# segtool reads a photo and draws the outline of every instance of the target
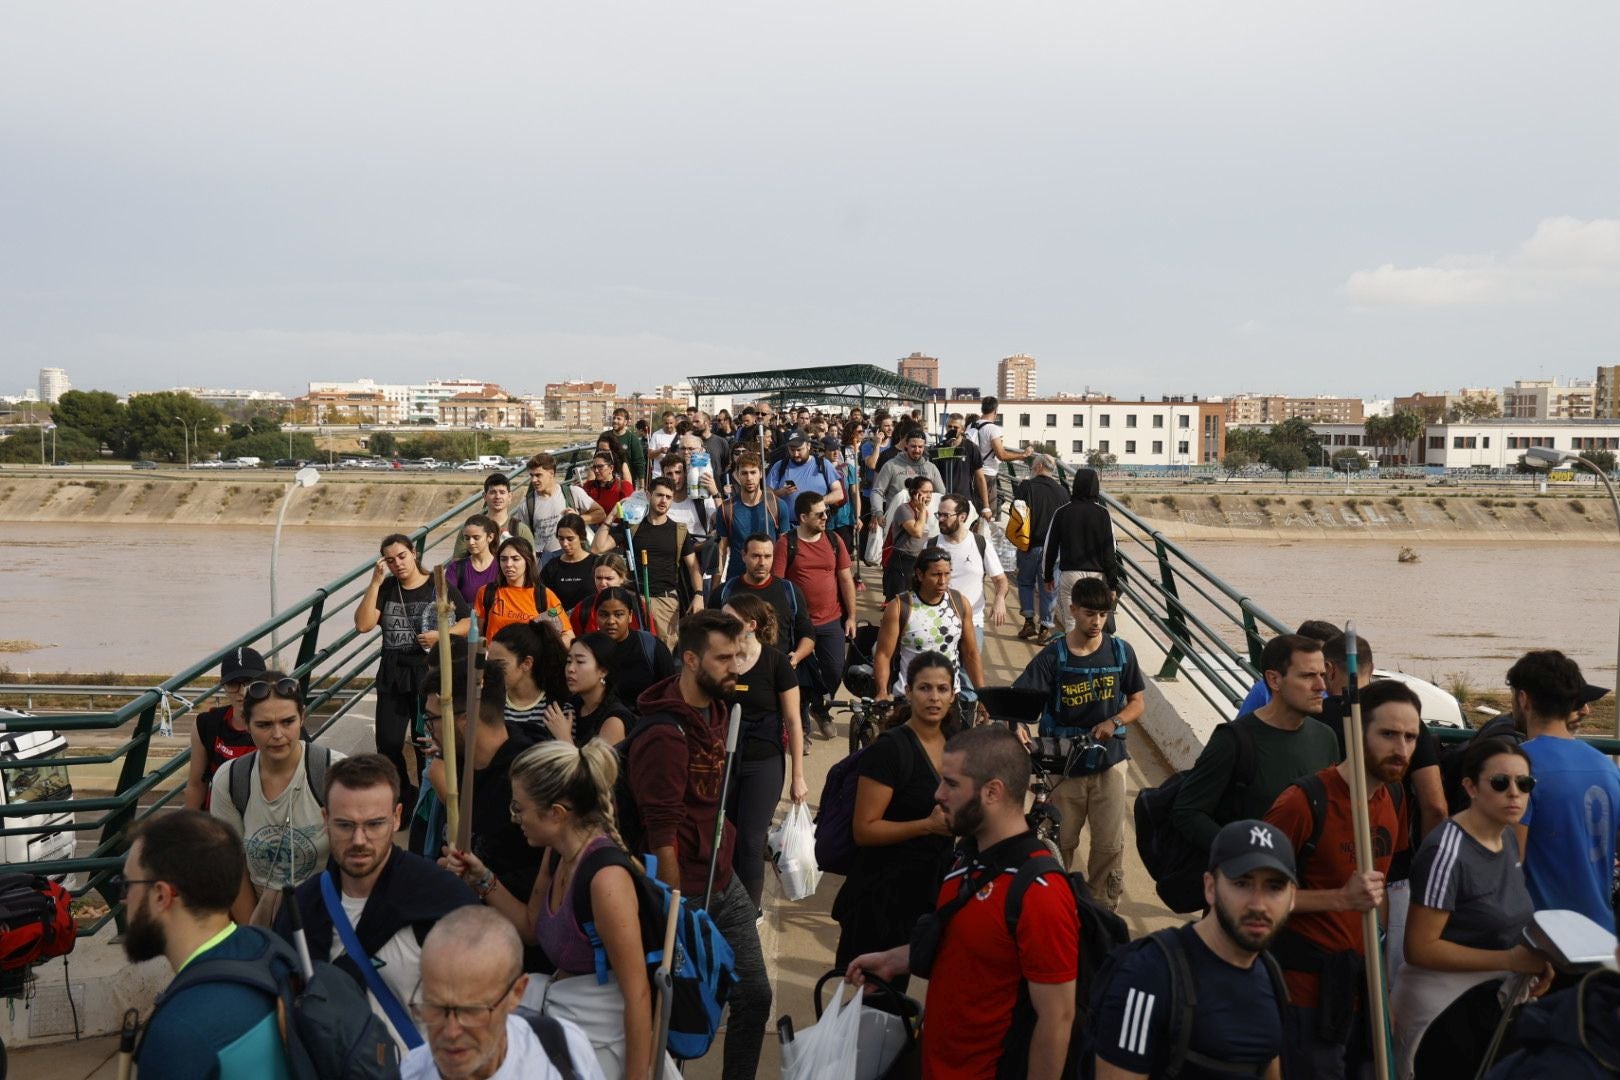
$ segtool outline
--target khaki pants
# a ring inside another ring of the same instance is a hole
[[[649,599],[649,613],[654,625],[646,628],[654,633],[672,652],[676,652],[680,606],[679,597],[674,595],[665,597],[653,597]]]
[[[1049,799],[1061,814],[1059,845],[1066,866],[1072,869],[1082,826],[1088,827],[1090,839],[1086,878],[1097,901],[1111,910],[1117,907],[1122,891],[1126,806],[1125,787],[1125,763],[1121,762],[1097,774],[1063,779],[1052,788]]]

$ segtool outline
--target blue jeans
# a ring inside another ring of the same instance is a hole
[[[1041,580],[1043,546],[1032,546],[1028,552],[1018,552],[1016,561],[1017,579],[1021,615],[1031,617],[1035,611],[1036,593],[1039,592],[1039,624],[1043,626],[1053,625],[1053,615],[1056,591],[1043,588]]]

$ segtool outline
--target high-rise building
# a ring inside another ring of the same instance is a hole
[[[1620,365],[1600,366],[1596,369],[1594,401],[1594,417],[1602,419],[1620,418]]]
[[[897,373],[904,378],[908,378],[932,388],[939,388],[939,362],[937,358],[926,356],[918,352],[913,352],[907,357],[900,359],[897,364]]]
[[[1237,394],[1224,400],[1227,425],[1276,424],[1295,417],[1311,423],[1361,423],[1364,419],[1364,403],[1358,398],[1340,398],[1327,396],[1293,397],[1278,395]]]
[[[71,383],[64,368],[50,367],[40,369],[38,379],[39,400],[48,403],[56,403],[65,392],[71,389]]]
[[[1037,388],[1036,359],[1026,354],[1016,354],[999,360],[997,370],[997,393],[1003,399],[1029,399],[1035,396]]]
[[[1575,379],[1566,384],[1556,379],[1538,379],[1534,380],[1520,380],[1503,389],[1501,396],[1501,415],[1509,419],[1592,419],[1596,389],[1593,380]]]

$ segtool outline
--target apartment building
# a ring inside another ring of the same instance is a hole
[[[1055,398],[1001,399],[999,413],[1007,446],[1051,445],[1065,465],[1082,466],[1093,452],[1112,455],[1118,467],[1188,466],[1218,463],[1225,450],[1225,411],[1223,403],[1168,399],[1133,402]],[[979,402],[971,398],[947,401],[945,411],[977,416]]]

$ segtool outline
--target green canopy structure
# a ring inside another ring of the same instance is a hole
[[[762,371],[690,376],[688,380],[699,405],[706,396],[726,396],[738,401],[769,400],[776,409],[802,404],[832,404],[846,407],[856,405],[867,411],[884,403],[919,405],[929,400],[929,386],[868,363]]]

